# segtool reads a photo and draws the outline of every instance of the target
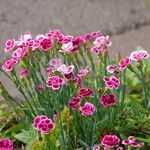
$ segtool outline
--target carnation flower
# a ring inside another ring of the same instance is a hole
[[[44,90],[44,86],[41,84],[40,83],[37,87],[38,90],[40,91]]]
[[[62,50],[59,51],[63,52],[71,52],[69,51],[73,50],[74,47],[72,42],[69,42],[62,45]]]
[[[118,146],[118,145],[120,141],[120,139],[115,135],[106,135],[102,138],[101,143],[102,145],[107,148],[113,148],[117,146]]]
[[[40,46],[43,51],[47,51],[49,49],[53,47],[53,41],[47,37],[44,37],[40,42]]]
[[[111,89],[116,88],[114,89],[118,89],[120,85],[120,80],[114,76],[113,75],[109,77],[104,76],[103,80],[104,80],[107,88]]]
[[[89,70],[87,69],[81,69],[81,71],[80,69],[77,75],[77,76],[81,77],[86,76],[89,72]]]
[[[58,76],[51,76],[53,77],[49,77],[47,81],[47,86],[52,88],[53,90],[57,90],[61,88],[59,87],[65,83],[63,79]]]
[[[28,52],[23,48],[20,47],[18,48],[14,51],[13,52],[12,56],[13,58],[18,60],[22,58],[23,58],[23,57],[28,55]]]
[[[125,70],[129,64],[130,65],[132,62],[132,60],[128,57],[125,58],[120,60],[119,65],[120,70]]]
[[[117,102],[116,96],[113,94],[106,94],[102,96],[99,100],[100,103],[105,107],[109,107],[116,104]]]
[[[143,147],[144,146],[144,142],[138,143],[137,144],[136,140],[134,136],[129,136],[128,139],[123,140],[122,143],[122,144],[131,146],[132,147]]]
[[[62,63],[61,60],[62,59],[54,59],[50,60],[49,64],[50,66],[55,68],[56,69],[60,67]]]
[[[2,66],[2,69],[7,72],[9,72],[13,70],[15,65],[18,63],[18,60],[13,59],[9,59],[11,60],[7,60]]]
[[[72,79],[75,85],[76,84],[81,84],[82,82],[81,78],[77,76]]]
[[[100,146],[95,144],[92,150],[100,150]]]
[[[68,74],[72,73],[74,68],[74,65],[67,66],[64,64],[60,66],[57,70],[58,71],[65,75]]]
[[[27,77],[29,74],[30,73],[28,69],[22,69],[19,74],[20,74],[21,77]]]
[[[108,65],[107,68],[106,68],[109,73],[115,73],[117,70],[117,66],[115,65]]]
[[[101,37],[97,37],[93,43],[96,45],[104,46],[108,46],[108,47],[112,46],[112,42],[109,40],[109,36],[104,37],[106,36],[99,36]]]
[[[95,106],[92,104],[88,102],[86,102],[86,103],[78,109],[81,111],[82,115],[87,116],[89,116],[93,114],[95,110]]]
[[[10,40],[7,40],[5,44],[5,48],[4,51],[7,52],[11,50],[15,47],[15,40],[13,39],[14,40],[8,39]]]
[[[88,88],[80,88],[80,90],[78,92],[78,96],[88,97],[92,95],[93,93],[92,89]]]
[[[0,139],[0,150],[13,150],[13,141],[12,141],[9,139]]]
[[[40,116],[35,117],[33,124],[34,129],[35,129],[43,133],[44,134],[49,134],[51,130],[52,131],[55,127],[55,124],[52,122],[53,121],[46,116],[42,115]]]
[[[73,109],[77,109],[79,106],[81,101],[82,101],[81,97],[77,96],[78,97],[72,97],[74,98],[70,99],[68,103],[71,108]]]
[[[148,52],[144,50],[139,50],[141,51],[135,51],[130,54],[129,58],[134,61],[139,61],[144,59],[148,59],[150,56]]]

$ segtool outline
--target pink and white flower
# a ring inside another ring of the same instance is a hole
[[[50,59],[49,65],[55,68],[56,69],[60,67],[62,63],[61,60],[62,59],[52,59],[51,61]]]
[[[42,115],[40,116],[35,117],[33,124],[34,129],[35,129],[43,133],[44,134],[48,134],[55,128],[55,124],[52,122],[53,121],[46,116]]]
[[[101,143],[102,145],[107,148],[113,148],[117,146],[118,146],[118,145],[120,141],[120,139],[115,135],[106,135],[102,138]]]
[[[63,85],[65,83],[63,79],[58,76],[52,76],[51,78],[50,76],[47,80],[47,86],[53,89],[54,90],[59,90],[62,84]]]
[[[106,68],[109,73],[115,73],[117,70],[117,66],[115,65],[108,65],[107,68]]]
[[[96,144],[95,144],[92,150],[100,150],[100,146]]]
[[[140,61],[144,59],[148,59],[150,56],[150,54],[145,50],[141,50],[139,51],[135,51],[130,54],[129,58],[134,61]]]
[[[74,48],[73,43],[72,42],[68,42],[68,43],[63,44],[61,48],[63,49],[59,51],[63,52],[69,52],[73,50]]]
[[[14,51],[13,52],[12,56],[13,58],[18,60],[28,55],[28,52],[23,48],[20,47],[18,48]]]
[[[13,141],[12,141],[9,139],[0,139],[0,150],[13,150]]]
[[[8,40],[7,40],[5,44],[5,48],[4,51],[7,52],[11,50],[15,47],[15,40],[13,38],[12,40],[10,39]]]
[[[106,94],[102,95],[102,96],[99,100],[100,103],[105,107],[109,107],[115,105],[116,105],[117,101],[117,99],[115,95],[113,94]]]
[[[12,71],[17,63],[18,63],[18,60],[13,59],[9,59],[11,60],[7,60],[2,66],[2,69],[7,72]]]
[[[112,88],[118,89],[120,85],[120,80],[113,75],[109,77],[104,76],[103,79],[105,82],[106,87],[110,89],[114,89]]]
[[[67,66],[64,64],[60,66],[57,70],[58,71],[65,75],[68,74],[72,73],[74,68],[74,65]]]
[[[94,45],[107,46],[108,47],[112,46],[112,42],[109,40],[109,36],[107,35],[106,37],[104,36],[97,37],[93,43],[94,43]]]
[[[86,103],[78,109],[81,111],[82,115],[87,116],[89,116],[93,114],[95,110],[95,106],[92,104],[88,102],[86,102]]]
[[[132,147],[143,147],[144,146],[144,142],[137,143],[136,140],[137,139],[133,136],[129,136],[128,139],[123,140],[122,143],[122,144],[131,146]]]
[[[81,69],[81,71],[80,69],[77,75],[77,76],[81,77],[86,76],[89,72],[89,70],[87,69]]]
[[[128,66],[129,65],[132,63],[132,60],[128,57],[125,58],[120,60],[119,65],[120,70],[125,70]]]
[[[90,88],[80,88],[78,92],[78,96],[88,97],[92,95],[93,95],[93,90]]]

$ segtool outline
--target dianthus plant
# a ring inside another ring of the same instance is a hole
[[[54,149],[71,150],[79,148],[92,150],[107,149],[114,149],[121,150],[128,147],[128,149],[135,148],[140,149],[149,146],[147,140],[150,136],[150,129],[149,125],[150,121],[150,106],[149,77],[150,73],[149,64],[149,52],[140,48],[132,52],[129,56],[123,58],[118,51],[114,60],[110,59],[110,52],[109,47],[111,47],[112,43],[108,36],[103,35],[100,31],[95,32],[78,37],[74,37],[70,35],[65,35],[58,30],[52,30],[45,34],[37,35],[34,39],[29,31],[25,33],[16,40],[12,39],[7,40],[4,51],[12,54],[10,59],[6,60],[0,70],[13,82],[20,94],[20,99],[17,100],[11,96],[1,81],[0,88],[1,95],[5,98],[6,101],[16,113],[16,115],[24,125],[24,130],[33,129],[37,136],[33,139],[31,149],[38,146],[45,150]]]

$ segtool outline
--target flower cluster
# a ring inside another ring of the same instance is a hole
[[[44,134],[48,134],[55,128],[55,124],[52,122],[53,121],[46,116],[42,115],[40,116],[35,117],[33,124],[33,127],[37,130],[43,133]]]
[[[123,147],[140,147],[145,146],[143,142],[137,142],[135,137],[131,136],[122,141],[122,137],[126,137],[128,132],[123,131],[120,135],[118,128],[124,128],[120,126],[120,122],[125,119],[130,120],[130,116],[134,113],[128,107],[134,108],[136,116],[138,113],[140,117],[145,114],[140,115],[132,104],[130,97],[130,93],[137,93],[138,105],[145,109],[140,110],[148,113],[149,101],[149,84],[147,84],[147,71],[149,75],[148,63],[145,63],[146,59],[149,59],[150,55],[146,50],[140,50],[132,52],[128,57],[122,57],[119,53],[115,61],[110,60],[109,47],[113,45],[108,36],[103,35],[100,31],[94,32],[81,36],[76,37],[69,35],[65,35],[58,30],[51,30],[45,34],[41,34],[33,38],[30,32],[26,32],[17,39],[10,39],[6,41],[4,51],[12,53],[11,58],[5,61],[1,68],[15,84],[24,99],[25,103],[21,103],[21,108],[25,105],[29,111],[22,110],[31,124],[31,116],[35,117],[32,125],[34,129],[39,131],[43,134],[48,134],[54,129],[56,124],[57,128],[53,133],[59,135],[55,137],[54,144],[68,146],[66,149],[77,148],[80,148],[75,146],[85,145],[87,149],[100,150],[100,147],[110,149],[123,150]],[[142,83],[143,87],[139,88],[137,84],[132,91],[128,85],[130,78],[128,71],[137,76],[137,80]],[[0,81],[0,93],[9,103],[12,99],[15,104],[15,102]],[[0,140],[0,149],[5,147],[11,150],[12,144],[10,140]],[[101,138],[100,142],[96,144],[99,135]],[[19,73],[17,72],[16,65],[19,65]],[[36,116],[36,114],[40,114],[44,113],[45,115]],[[54,117],[52,120],[46,116]],[[137,92],[136,90],[142,91],[143,88],[143,92]],[[70,148],[68,144],[72,144]],[[53,121],[57,122],[54,124]]]

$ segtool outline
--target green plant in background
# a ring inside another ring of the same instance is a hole
[[[95,150],[104,149],[110,150],[135,149],[145,149],[149,148],[150,134],[150,116],[150,94],[149,90],[150,84],[149,77],[150,73],[149,64],[149,54],[147,51],[140,49],[131,53],[129,57],[123,58],[118,54],[114,62],[110,57],[108,49],[112,44],[108,36],[104,36],[100,31],[78,37],[74,37],[69,35],[64,35],[58,30],[53,30],[44,35],[38,35],[34,40],[29,32],[20,36],[18,40],[10,40],[6,41],[5,52],[12,51],[12,58],[6,61],[2,67],[2,71],[14,84],[22,95],[24,99],[17,101],[12,97],[2,83],[0,85],[0,93],[5,99],[8,105],[11,105],[14,112],[17,119],[16,131],[8,136],[17,139],[26,145],[26,149],[33,150],[55,150],[60,149],[64,150],[83,149]],[[3,134],[4,138],[8,134]]]

